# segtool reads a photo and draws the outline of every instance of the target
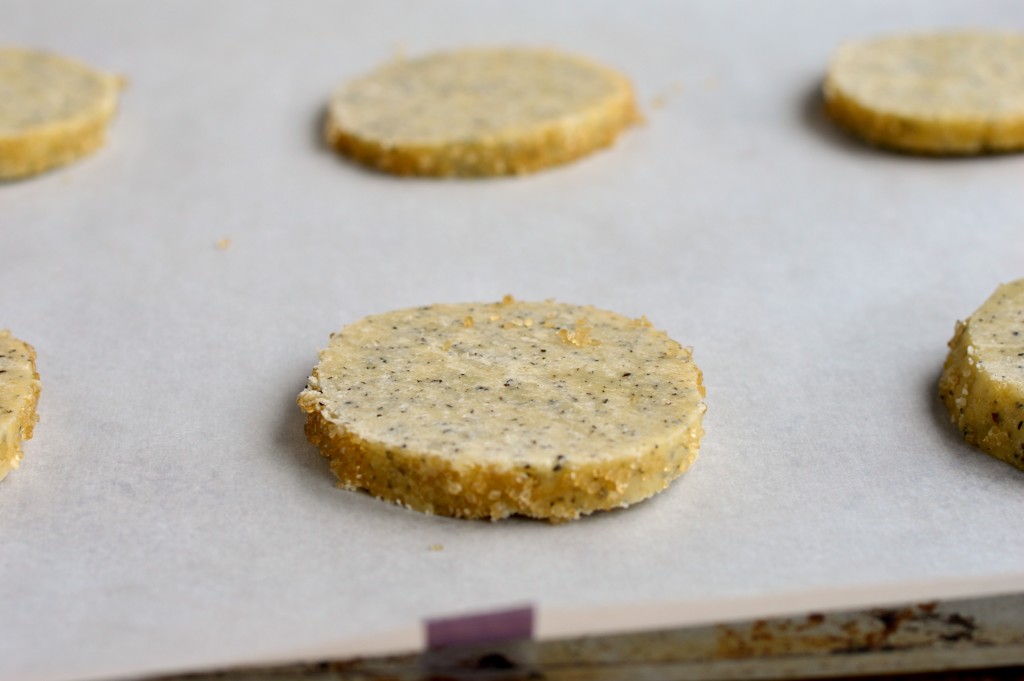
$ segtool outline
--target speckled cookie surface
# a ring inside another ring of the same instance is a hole
[[[598,510],[629,506],[664,489],[694,461],[703,432],[704,388],[691,352],[646,322],[597,309],[553,302],[531,303],[508,299],[496,304],[436,305],[367,317],[333,335],[298,402],[308,415],[307,435],[328,459],[341,484],[425,512],[458,517],[499,519],[516,514],[562,522]]]
[[[107,124],[115,113],[120,80],[72,60],[50,53],[14,48],[0,48],[0,180],[26,177],[69,163],[93,151],[104,144]]]
[[[887,37],[847,42],[835,53],[824,86],[825,106],[834,120],[871,143],[898,150],[927,154],[973,154],[1024,149],[1024,34],[985,32],[958,32]]]
[[[329,103],[325,132],[328,143],[348,156],[383,171],[403,175],[458,176],[487,176],[526,173],[572,160],[610,144],[623,129],[639,119],[631,85],[623,75],[582,58],[548,50],[510,49],[475,49],[393,62],[338,89]]]
[[[19,465],[23,457],[22,442],[31,438],[37,418],[35,408],[40,390],[39,377],[35,370],[35,352],[31,346],[13,337],[8,331],[0,330],[0,480]]]
[[[952,339],[949,343],[950,351],[940,382],[940,395],[967,442],[975,444],[988,453],[1019,468],[1024,469],[1024,278],[1002,286],[964,323],[958,322]]]

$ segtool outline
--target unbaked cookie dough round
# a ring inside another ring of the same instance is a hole
[[[838,123],[872,144],[913,153],[944,155],[957,155],[1012,151],[1024,148],[1024,34],[991,32],[957,32],[875,38],[846,43],[835,53],[824,86],[825,108]]]
[[[107,126],[116,111],[121,79],[95,70],[76,61],[50,53],[17,48],[0,48],[0,181],[31,176],[77,160],[103,145]]]
[[[517,302],[507,296],[501,303],[436,305],[370,316],[333,335],[297,402],[307,415],[306,435],[330,461],[342,487],[365,490],[377,497],[424,512],[456,517],[501,519],[514,514],[562,522],[599,510],[625,507],[663,490],[695,461],[701,438],[705,388],[691,352],[646,322],[594,308],[551,302]]]
[[[330,101],[324,130],[330,146],[362,163],[393,174],[436,176],[490,176],[527,173],[576,159],[613,142],[617,135],[639,118],[631,84],[622,74],[579,57],[545,49],[473,49],[395,61],[340,88]]]
[[[35,351],[31,346],[15,338],[7,330],[0,330],[0,481],[12,470],[18,468],[23,458],[22,442],[31,438],[37,418],[35,409],[40,391],[40,382],[35,366]]]
[[[954,335],[949,344],[950,350],[940,381],[940,396],[965,439],[993,456],[1024,470],[1024,278],[1011,283],[1000,286],[988,300],[964,322],[957,322]]]

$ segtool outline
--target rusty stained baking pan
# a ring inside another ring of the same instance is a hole
[[[446,646],[415,654],[258,667],[240,667],[173,676],[151,677],[151,681],[395,681],[606,681],[624,679],[639,681],[702,681],[748,679],[858,679],[869,678],[989,680],[1024,679],[1024,593],[1005,596],[928,602],[864,609],[810,613],[800,616],[761,619],[732,623],[540,641],[526,639]]]

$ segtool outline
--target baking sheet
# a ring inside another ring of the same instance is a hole
[[[0,324],[37,347],[43,383],[41,420],[22,467],[0,485],[0,679],[87,678],[292,656],[415,626],[423,617],[528,602],[556,612],[639,605],[736,603],[964,580],[974,583],[1024,573],[1024,474],[963,445],[937,400],[935,386],[955,319],[968,315],[1001,282],[1024,276],[1024,156],[948,161],[908,158],[866,149],[836,133],[821,117],[814,93],[830,53],[844,37],[945,26],[1024,27],[1024,6],[1014,2],[695,2],[485,3],[0,2],[0,43],[48,47],[130,78],[108,147],[75,166],[0,188]],[[326,464],[305,440],[295,398],[330,332],[366,314],[425,303],[499,299],[503,294],[590,304],[649,319],[694,350],[708,385],[707,433],[697,465],[664,494],[636,507],[557,527],[520,519],[494,524],[428,517],[335,488]],[[648,119],[611,149],[578,163],[524,178],[456,182],[396,179],[361,170],[321,148],[318,135],[323,103],[335,85],[393,57],[468,44],[543,44],[590,55],[631,75]]]

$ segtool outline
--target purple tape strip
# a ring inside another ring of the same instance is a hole
[[[426,621],[427,648],[432,649],[461,644],[483,643],[532,638],[534,625],[534,611],[531,605],[519,608],[474,615],[431,619]]]

